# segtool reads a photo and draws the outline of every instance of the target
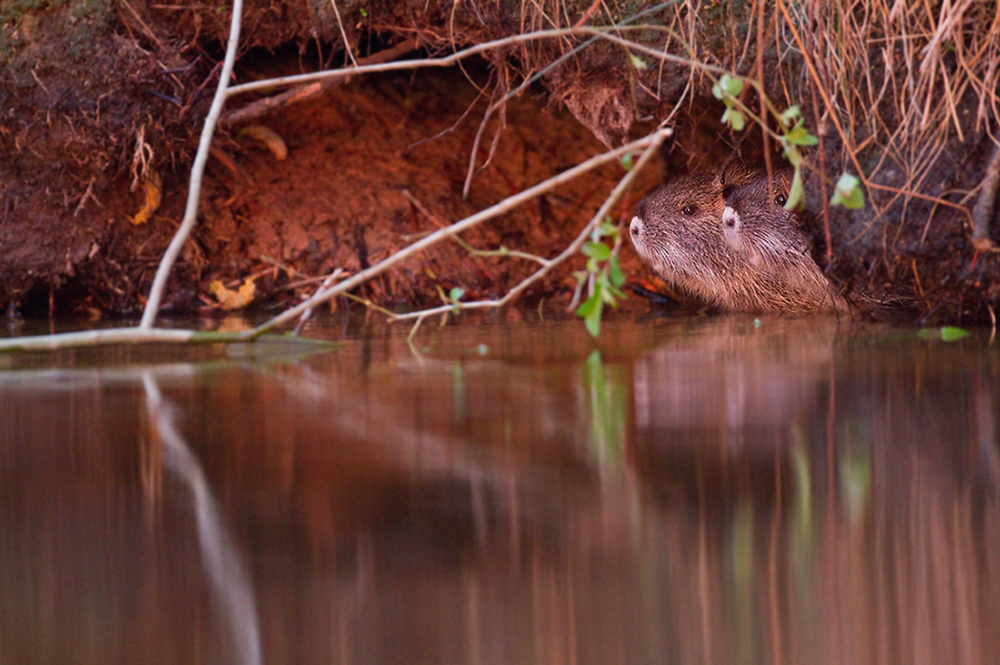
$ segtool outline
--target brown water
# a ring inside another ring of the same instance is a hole
[[[311,332],[345,341],[333,351],[296,357],[290,347],[200,351],[197,362],[161,349],[65,354],[54,368],[47,358],[1,360],[0,379],[0,663],[547,663],[824,663],[996,663],[1000,657],[1000,451],[998,447],[1000,355],[987,330],[954,342],[916,337],[916,331],[739,317],[624,322],[607,325],[596,347],[578,322],[423,326],[409,347],[406,327],[342,328],[332,319]]]

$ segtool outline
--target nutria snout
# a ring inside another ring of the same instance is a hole
[[[766,173],[738,172],[737,178],[708,174],[693,174],[657,189],[640,202],[630,226],[630,235],[638,252],[654,271],[674,287],[717,310],[804,313],[847,310],[847,306],[811,257],[809,240],[796,213],[783,209],[790,183],[790,172],[775,172],[769,180]]]

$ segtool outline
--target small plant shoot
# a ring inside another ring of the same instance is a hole
[[[625,284],[626,278],[620,267],[618,252],[620,245],[620,231],[608,217],[594,230],[591,241],[583,245],[582,252],[588,258],[586,270],[574,273],[581,286],[585,281],[590,283],[589,297],[576,309],[576,314],[582,318],[589,333],[596,338],[600,331],[600,324],[604,306],[617,307],[619,300],[626,296],[620,288]],[[611,238],[612,247],[603,242],[602,238]]]
[[[860,182],[857,177],[845,172],[841,176],[836,184],[834,193],[830,201],[831,205],[842,205],[848,209],[861,209],[864,205],[864,194],[860,186]]]
[[[458,312],[458,304],[465,293],[464,289],[457,287],[453,287],[448,294],[448,298],[451,302],[453,306],[453,312],[457,314]]]
[[[742,131],[745,127],[746,121],[744,115],[737,107],[736,97],[741,93],[744,83],[743,79],[724,74],[713,87],[712,92],[713,96],[725,103],[726,109],[721,119],[722,123],[729,124],[736,131]]]
[[[801,169],[804,159],[799,149],[801,147],[810,147],[818,144],[818,138],[808,132],[801,117],[801,110],[797,105],[793,105],[780,114],[778,118],[783,133],[780,140],[786,158],[794,169],[793,179],[788,198],[784,208],[788,210],[793,210],[801,204],[804,198],[804,190]]]

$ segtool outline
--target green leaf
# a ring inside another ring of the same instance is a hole
[[[611,284],[615,287],[620,287],[625,284],[626,278],[620,267],[619,256],[615,255],[611,260],[609,264],[609,277]]]
[[[792,184],[789,193],[788,199],[783,209],[791,211],[799,206],[804,197],[804,190],[800,168],[796,167],[794,173]]]
[[[600,232],[602,236],[616,236],[618,233],[618,229],[616,225],[612,222],[610,217],[606,217],[604,221],[603,220],[599,226]]]
[[[599,295],[595,289],[595,293],[582,303],[577,309],[575,313],[582,318],[590,314],[593,309],[597,307],[600,301]]]
[[[850,194],[852,190],[858,186],[860,182],[858,178],[849,173],[846,172],[841,175],[836,184],[835,187],[838,193],[841,193],[843,197],[847,198]]]
[[[640,58],[633,54],[630,54],[630,58],[632,66],[639,70],[645,70],[648,66],[646,62]]]
[[[451,301],[457,303],[463,297],[464,293],[464,289],[457,287],[453,287],[449,292],[448,296]]]
[[[362,17],[367,18],[368,14],[365,8],[363,7],[359,9],[359,13],[360,13]]]
[[[621,159],[621,163],[623,167],[626,171],[631,170],[633,163],[633,157],[631,153],[626,153]]]
[[[587,329],[593,337],[597,337],[599,333],[602,310],[603,311],[602,290],[598,284],[595,288],[594,293],[583,303],[576,310],[577,315],[583,318]]]
[[[597,261],[607,261],[611,256],[611,249],[606,245],[602,243],[588,242],[583,245],[583,254]]]
[[[812,146],[818,144],[818,138],[810,134],[803,125],[803,121],[801,119],[795,126],[785,134],[785,139],[789,144],[801,146]]]
[[[733,130],[738,132],[743,130],[745,127],[745,120],[743,115],[739,110],[733,109],[730,115],[730,118]]]
[[[950,326],[944,326],[940,331],[941,339],[946,342],[951,342],[959,340],[969,336],[969,332],[961,328]]]
[[[586,328],[591,335],[595,338],[599,337],[602,311],[603,307],[603,303],[599,301],[597,305],[584,319]]]
[[[794,168],[800,168],[803,161],[803,157],[796,146],[785,144],[784,155],[785,157]]]
[[[715,83],[712,88],[712,92],[713,96],[717,99],[722,100],[724,96],[722,89],[718,83]]]
[[[797,105],[793,105],[781,113],[779,117],[783,125],[788,126],[795,119],[801,116],[801,108]]]
[[[727,74],[720,78],[719,83],[721,86],[729,95],[734,97],[740,94],[743,88],[744,82],[742,78],[738,77],[732,77]]]
[[[840,178],[835,186],[835,192],[830,202],[833,205],[842,205],[846,208],[851,209],[858,209],[863,207],[865,203],[863,189],[859,186],[860,182],[858,178],[850,174],[845,172]]]

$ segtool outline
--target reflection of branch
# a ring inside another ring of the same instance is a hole
[[[473,215],[442,229],[398,251],[382,261],[327,289],[322,290],[307,300],[275,317],[254,329],[243,334],[246,339],[253,339],[297,316],[302,312],[343,292],[353,289],[414,254],[434,244],[501,214],[547,191],[576,178],[588,171],[641,149],[646,149],[639,163],[645,163],[653,154],[652,146],[658,146],[662,140],[671,134],[670,129],[662,129],[620,148],[601,154]],[[608,210],[622,188],[622,183],[631,182],[631,172],[622,181],[602,207],[602,211]],[[564,257],[576,251],[581,243],[579,239],[559,256]],[[534,273],[540,277],[551,269],[551,264]],[[511,290],[504,302],[508,301],[516,291]]]
[[[259,665],[262,661],[260,637],[253,590],[235,546],[228,537],[207,481],[198,461],[176,428],[171,412],[171,405],[164,401],[155,379],[150,372],[143,372],[143,379],[146,395],[147,410],[163,445],[163,462],[192,493],[200,543],[205,569],[217,596],[218,605],[229,627],[232,644],[238,655],[237,662],[243,665]]]

